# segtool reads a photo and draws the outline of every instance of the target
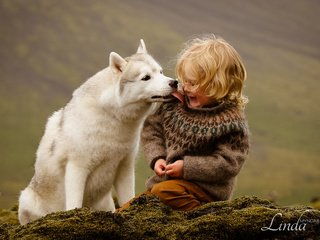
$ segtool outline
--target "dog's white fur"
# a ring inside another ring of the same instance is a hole
[[[142,39],[137,53],[128,58],[124,59],[116,53],[112,52],[109,58],[109,66],[96,74],[88,80],[75,91],[71,100],[66,106],[53,114],[49,119],[38,149],[35,165],[35,173],[28,187],[22,191],[19,200],[19,220],[21,224],[25,224],[52,212],[77,208],[86,206],[96,210],[114,211],[115,207],[112,197],[111,190],[113,186],[120,206],[134,197],[134,159],[137,154],[141,129],[143,122],[154,106],[154,102],[172,93],[176,87],[175,81],[163,75],[161,67],[147,52],[144,42]]]

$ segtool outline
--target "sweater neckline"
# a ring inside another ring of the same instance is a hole
[[[189,108],[187,104],[185,103],[179,103],[186,111],[191,112],[207,112],[214,113],[219,112],[228,108],[236,107],[236,105],[232,102],[224,101],[222,102],[217,104],[217,105],[209,107],[193,108]]]
[[[218,112],[222,109],[233,107],[236,107],[236,104],[232,102],[228,101],[223,101],[214,105],[214,106],[201,107],[197,108],[192,108],[188,107],[188,103],[187,105],[188,100],[186,96],[181,94],[176,95],[172,94],[172,100],[175,101],[179,102],[180,105],[186,110],[190,112]]]

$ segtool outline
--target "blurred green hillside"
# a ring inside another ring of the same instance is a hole
[[[320,73],[320,29],[319,20],[320,4],[314,0],[295,1],[285,0],[257,1],[251,0],[243,1],[231,0],[205,1],[184,0],[158,1],[74,0],[65,1],[17,0],[0,0],[0,7],[0,208],[12,206],[17,200],[19,193],[28,183],[32,176],[36,150],[48,116],[68,102],[73,91],[96,72],[108,65],[108,56],[112,50],[126,57],[135,52],[141,37],[145,40],[148,50],[163,66],[167,75],[174,75],[175,57],[186,40],[198,34],[207,33],[214,33],[221,36],[231,43],[241,54],[247,67],[248,77],[245,91],[251,101],[246,110],[252,135],[252,149],[248,160],[239,177],[236,195],[253,194],[263,197],[273,197],[282,204],[308,203],[311,198],[320,195],[320,136],[319,85]],[[137,164],[137,193],[143,191],[145,179],[151,174],[141,156]]]

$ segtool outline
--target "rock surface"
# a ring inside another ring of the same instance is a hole
[[[38,220],[21,227],[17,221],[17,208],[0,211],[0,239],[118,239],[161,239],[165,240],[213,239],[320,239],[320,211],[305,206],[293,207],[279,207],[266,200],[255,197],[243,197],[228,201],[215,202],[207,204],[195,210],[187,212],[175,211],[160,202],[158,198],[150,195],[143,195],[132,203],[129,208],[118,213],[95,211],[85,208],[50,214]]]

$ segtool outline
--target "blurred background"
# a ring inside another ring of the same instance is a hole
[[[232,0],[169,0],[134,0],[90,0],[47,1],[35,0],[0,0],[0,208],[8,208],[16,203],[21,190],[26,187],[32,176],[36,150],[44,129],[48,117],[70,100],[73,90],[98,71],[108,66],[109,52],[114,51],[123,56],[128,56],[136,52],[140,37],[145,40],[148,50],[165,69],[165,74],[174,77],[175,58],[186,40],[203,33],[214,33],[221,36],[233,45],[243,57],[248,73],[245,91],[250,100],[246,110],[251,132],[251,153],[239,176],[236,191],[234,197],[245,195],[255,195],[273,200],[282,205],[308,204],[310,199],[320,195],[320,107],[319,81],[320,77],[320,3],[316,0],[293,1],[289,0],[248,0],[244,1]],[[144,191],[144,182],[151,172],[140,154],[136,170],[136,194]]]

